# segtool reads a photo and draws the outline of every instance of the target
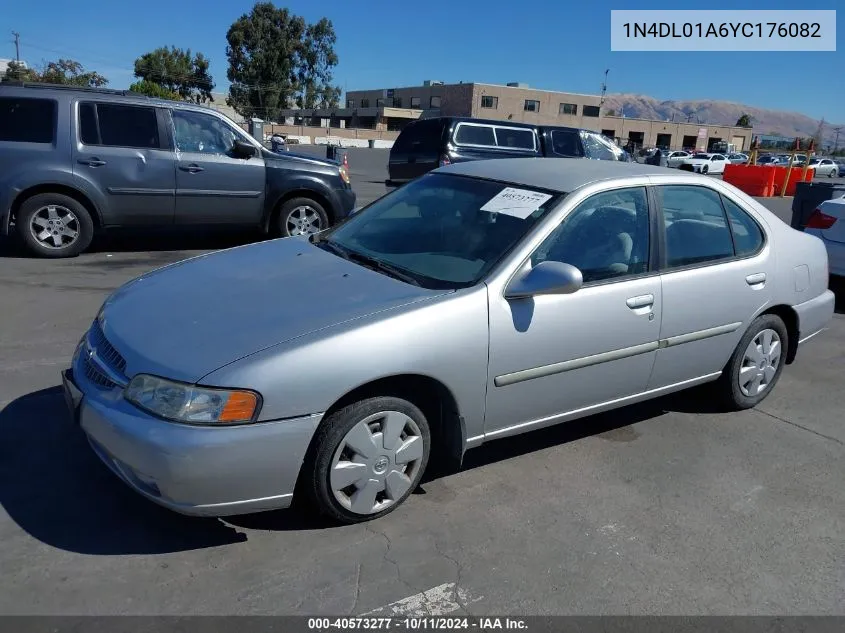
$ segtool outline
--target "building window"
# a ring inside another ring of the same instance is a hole
[[[616,135],[615,134],[615,130],[611,129],[602,129],[601,134],[609,139],[614,140]]]
[[[420,97],[411,97],[411,101],[410,106],[412,108],[421,108],[421,101]]]
[[[498,103],[498,97],[492,96],[481,96],[481,108],[490,109],[497,109]]]
[[[402,98],[400,97],[396,97],[393,99],[393,103],[394,107],[401,108],[402,106]]]
[[[364,108],[368,108],[369,106],[369,100],[368,98],[365,98],[361,99],[361,107]]]
[[[583,108],[583,116],[590,117],[600,117],[600,107],[598,106],[585,105]]]
[[[441,96],[432,96],[430,99],[430,108],[440,108],[442,100]]]
[[[377,98],[376,103],[376,107],[393,107],[393,98]]]
[[[540,102],[536,100],[525,100],[524,105],[524,111],[535,112],[539,112]]]
[[[565,103],[560,103],[559,108],[559,114],[572,115],[577,115],[577,104]]]
[[[351,99],[348,99],[346,102],[346,108],[355,108],[355,101]]]

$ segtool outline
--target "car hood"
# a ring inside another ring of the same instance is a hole
[[[264,149],[261,155],[267,160],[281,162],[294,162],[316,164],[337,167],[339,163],[337,161],[299,153],[288,151],[277,153]]]
[[[710,162],[712,162],[707,159],[685,159],[684,161],[686,164],[697,165],[705,164]]]
[[[352,320],[438,296],[450,292],[423,289],[370,270],[318,248],[303,238],[286,238],[232,249],[198,257],[159,269],[130,282],[114,293],[105,303],[101,315],[101,324],[107,339],[126,359],[126,374],[149,373],[193,383],[220,367],[267,348]]]

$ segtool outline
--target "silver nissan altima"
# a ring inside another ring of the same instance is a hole
[[[715,393],[731,410],[753,407],[766,397],[806,341],[826,328],[834,312],[825,247],[818,238],[795,231],[749,197],[719,180],[642,165],[571,159],[512,159],[469,162],[438,169],[379,199],[333,229],[316,236],[268,241],[193,258],[136,278],[110,296],[79,345],[64,379],[68,404],[96,454],[123,481],[146,498],[183,514],[220,516],[283,508],[302,497],[339,522],[357,522],[385,515],[407,499],[432,461],[458,468],[465,452],[484,443],[710,382]]]

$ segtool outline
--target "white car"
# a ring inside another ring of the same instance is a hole
[[[815,169],[815,176],[824,176],[832,178],[839,176],[839,167],[832,159],[824,158],[812,158],[808,166]]]
[[[725,167],[729,162],[724,155],[715,153],[696,153],[690,158],[686,159],[681,162],[680,168],[698,173],[707,174],[720,174],[724,172]]]
[[[829,263],[829,271],[830,275],[845,276],[845,198],[837,198],[822,202],[809,218],[805,227],[805,232],[814,235],[822,240],[827,248]]]
[[[673,151],[668,153],[667,160],[667,166],[671,168],[676,168],[680,166],[683,162],[691,157],[691,153],[684,151]]]

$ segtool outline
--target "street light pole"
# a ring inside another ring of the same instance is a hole
[[[14,37],[15,44],[16,50],[16,62],[20,64],[20,49],[19,44],[20,34],[17,32],[13,31],[12,33]]]
[[[836,153],[838,149],[838,140],[841,129],[841,127],[835,127],[837,128],[833,128],[833,129],[835,133],[835,139],[834,143],[833,154],[837,154]]]

